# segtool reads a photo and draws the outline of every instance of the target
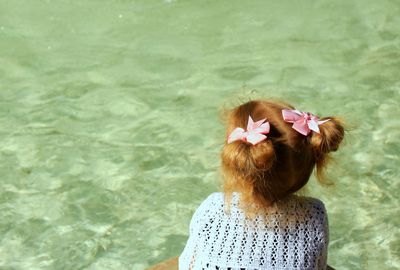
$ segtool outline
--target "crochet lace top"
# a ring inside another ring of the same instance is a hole
[[[186,270],[191,269],[195,270],[210,269],[226,270],[259,269],[277,270],[286,269],[326,269],[327,263],[328,229],[328,223],[326,211],[323,203],[318,199],[293,195],[283,201],[276,203],[275,207],[266,214],[257,216],[253,218],[247,218],[244,213],[238,206],[240,196],[237,192],[233,194],[229,212],[226,211],[223,193],[213,193],[201,204],[195,212],[190,223],[190,235],[185,247],[179,258],[179,270]]]

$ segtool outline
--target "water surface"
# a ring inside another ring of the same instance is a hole
[[[329,172],[336,185],[330,188],[321,187],[311,178],[307,193],[325,201],[330,220],[329,264],[339,269],[400,269],[399,170],[399,139],[400,3],[395,1],[267,1],[116,1],[42,1],[2,0],[0,4],[0,236],[0,269],[141,269],[180,253],[187,238],[189,220],[195,208],[209,193],[218,190],[219,151],[224,140],[224,131],[219,118],[220,108],[257,96],[279,97],[294,103],[300,109],[311,111],[322,116],[339,115],[347,119],[351,130],[342,149],[334,155],[336,162]]]

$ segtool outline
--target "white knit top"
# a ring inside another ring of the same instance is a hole
[[[238,206],[240,196],[237,192],[233,194],[230,212],[224,211],[224,193],[213,193],[204,201],[195,212],[190,223],[190,234],[186,245],[179,259],[179,270],[186,270],[217,269],[221,270],[262,269],[275,270],[288,269],[326,269],[327,263],[328,231],[328,220],[324,205],[319,199],[292,195],[287,199],[276,204],[276,207],[265,215],[260,215],[251,219],[245,217],[244,213]]]

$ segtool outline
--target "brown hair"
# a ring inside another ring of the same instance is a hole
[[[248,216],[265,210],[276,202],[301,189],[308,181],[315,167],[318,180],[323,181],[324,176],[323,172],[329,157],[329,152],[336,151],[344,136],[344,130],[343,123],[336,117],[332,116],[319,118],[320,120],[331,119],[319,126],[320,134],[313,132],[306,137],[292,128],[292,124],[284,121],[282,115],[282,109],[294,109],[294,107],[286,103],[267,100],[251,100],[227,112],[227,118],[226,137],[237,127],[246,128],[249,115],[256,121],[266,118],[270,125],[270,131],[267,139],[255,145],[242,141],[237,141],[230,143],[225,142],[221,153],[222,165],[222,171],[224,178],[224,190],[228,202],[230,201],[233,191],[241,192],[240,204]]]

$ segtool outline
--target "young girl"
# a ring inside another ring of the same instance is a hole
[[[337,150],[344,136],[343,124],[335,116],[320,118],[310,113],[297,110],[289,104],[264,100],[254,100],[236,107],[228,113],[227,136],[221,155],[224,180],[224,192],[210,194],[195,212],[190,223],[190,235],[186,245],[179,259],[179,270],[195,269],[316,269],[327,269],[328,221],[324,204],[318,199],[293,194],[307,183],[312,172],[316,167],[316,175],[320,181],[329,153]]]

